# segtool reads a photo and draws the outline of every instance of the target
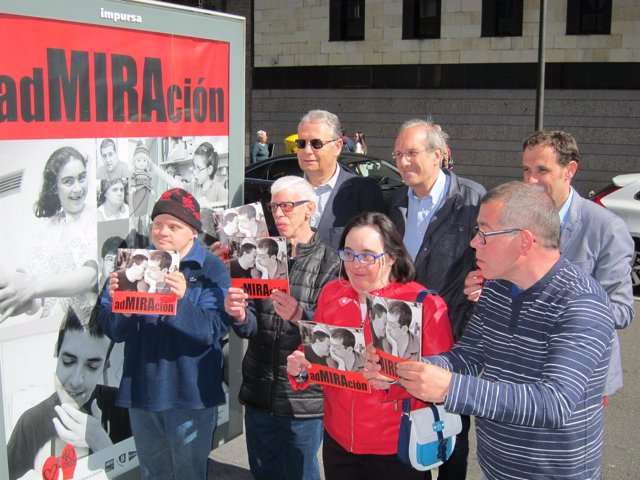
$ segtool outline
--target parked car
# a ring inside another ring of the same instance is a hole
[[[607,187],[591,198],[593,201],[609,209],[621,217],[627,225],[629,231],[635,242],[635,250],[632,265],[632,280],[634,295],[640,295],[640,257],[639,253],[640,247],[640,173],[626,174],[617,176],[612,179],[612,184]]]
[[[272,216],[267,213],[266,205],[270,200],[270,188],[272,183],[279,178],[289,175],[303,176],[295,153],[280,155],[249,165],[245,169],[244,192],[244,204],[259,202],[262,203],[269,230],[272,235],[278,235]],[[338,160],[340,163],[358,175],[375,180],[382,189],[385,203],[389,201],[395,189],[402,185],[402,179],[396,166],[391,162],[367,155],[342,152]]]
[[[270,198],[270,186],[277,179],[287,175],[293,175],[302,176],[303,174],[299,166],[296,154],[283,154],[249,165],[245,169],[244,194],[244,203],[253,203],[259,201],[266,204]],[[389,200],[395,189],[402,185],[402,179],[396,166],[389,161],[362,154],[350,153],[340,153],[339,162],[357,175],[375,180],[381,187],[385,201]]]

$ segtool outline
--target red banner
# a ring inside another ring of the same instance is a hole
[[[166,137],[194,135],[227,136],[229,131],[229,44],[165,34],[9,15],[0,15],[2,25],[0,57],[0,139],[132,137]]]

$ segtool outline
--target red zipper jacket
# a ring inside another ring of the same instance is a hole
[[[411,397],[402,386],[393,385],[387,390],[377,390],[372,388],[370,393],[355,392],[330,386],[323,386],[325,398],[324,425],[326,432],[347,451],[357,454],[376,454],[387,455],[396,453],[401,413],[401,399]],[[331,325],[355,328],[364,327],[365,340],[368,345],[372,340],[368,316],[362,322],[361,309],[357,292],[344,280],[337,280],[329,283],[322,289],[313,321]],[[422,355],[427,356],[447,352],[453,345],[453,337],[445,303],[440,296],[429,294],[423,301]],[[400,300],[413,301],[424,288],[416,282],[404,283],[393,282],[384,288],[370,292],[373,295]],[[299,384],[290,376],[291,385],[294,389],[304,388],[309,384]],[[427,404],[413,398],[412,409],[421,408]]]

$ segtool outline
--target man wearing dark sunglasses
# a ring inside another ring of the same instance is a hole
[[[358,176],[339,164],[338,159],[343,145],[342,130],[338,116],[323,110],[312,110],[303,116],[298,126],[298,139],[296,140],[298,163],[306,178],[316,190],[316,210],[311,219],[311,225],[317,230],[321,240],[334,248],[338,247],[339,240],[344,227],[353,216],[363,212],[384,211],[382,191],[375,181]]]

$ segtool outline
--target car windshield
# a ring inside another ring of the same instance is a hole
[[[361,176],[371,178],[377,182],[383,188],[393,188],[402,184],[401,178],[396,168],[391,164],[382,160],[365,159],[362,161],[349,161],[347,165],[351,169],[353,170]]]

